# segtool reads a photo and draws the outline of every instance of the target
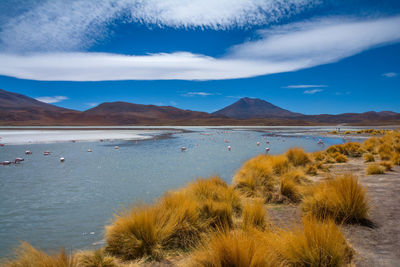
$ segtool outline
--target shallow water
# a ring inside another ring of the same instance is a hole
[[[323,149],[327,146],[344,142],[341,138],[321,137],[325,143],[325,147],[317,144],[318,132],[328,130],[324,128],[290,128],[249,130],[237,128],[233,130],[197,128],[192,128],[193,132],[172,134],[169,138],[160,138],[156,140],[59,143],[15,145],[0,146],[0,161],[22,157],[26,160],[20,164],[5,166],[0,166],[0,257],[9,254],[12,248],[18,244],[18,240],[28,241],[35,246],[48,250],[57,249],[61,246],[71,249],[90,248],[103,239],[104,227],[113,217],[113,213],[120,208],[136,201],[149,201],[161,195],[167,190],[175,189],[198,177],[207,177],[214,174],[218,174],[229,183],[235,171],[248,159],[260,153],[265,153],[265,148],[269,146],[271,154],[279,154],[294,146],[300,146],[311,152]],[[33,155],[23,155],[26,149],[32,150]],[[43,155],[46,149],[53,153],[47,157]],[[59,161],[59,157],[66,157],[64,164]],[[188,147],[186,152],[180,152],[182,146]],[[227,148],[228,144],[233,148],[230,152]],[[113,149],[118,144],[119,150]],[[256,142],[262,143],[257,147]],[[94,152],[87,152],[89,148]]]

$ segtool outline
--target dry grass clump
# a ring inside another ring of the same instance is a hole
[[[379,163],[380,165],[384,167],[386,171],[391,171],[393,169],[394,165],[391,161],[383,161]]]
[[[248,229],[252,227],[254,227],[260,230],[264,230],[266,227],[267,222],[266,217],[266,209],[263,202],[259,200],[255,200],[253,201],[249,201],[244,205],[242,217],[242,224],[244,229]]]
[[[365,153],[363,157],[365,162],[374,162],[375,160],[374,155],[371,153]]]
[[[198,179],[190,184],[184,189],[188,195],[193,196],[198,203],[202,203],[203,201],[208,200],[218,202],[223,202],[229,204],[234,212],[238,214],[242,210],[242,205],[240,197],[233,187],[227,185],[225,181],[218,176],[213,176],[207,179]]]
[[[120,266],[117,259],[104,253],[102,250],[97,250],[95,251],[86,251],[78,252],[75,256],[77,263],[77,267],[116,267]]]
[[[336,224],[331,220],[320,221],[313,217],[308,216],[303,219],[303,226],[291,231],[281,231],[277,236],[274,244],[274,248],[277,252],[283,266],[343,266],[350,262],[352,255],[352,251]]]
[[[385,172],[385,167],[382,166],[376,163],[375,163],[368,165],[368,166],[366,170],[366,173],[369,175],[380,174],[384,174]]]
[[[361,222],[368,219],[369,205],[366,195],[366,189],[358,183],[358,178],[351,174],[345,174],[334,179],[326,181],[312,187],[310,193],[304,198],[302,206],[303,211],[316,217],[322,219],[327,218],[331,218],[338,222],[353,223]]]
[[[333,157],[336,163],[344,163],[348,161],[348,158],[343,154],[341,154],[337,152],[336,151],[333,155]]]
[[[381,160],[390,160],[392,156],[392,149],[391,145],[390,145],[386,143],[382,143],[378,148],[378,153]]]
[[[396,165],[400,165],[400,153],[397,153],[393,156],[392,161],[395,166]]]
[[[271,156],[268,158],[269,162],[269,165],[270,163],[274,173],[274,174],[279,175],[281,175],[288,171],[290,168],[290,166],[288,158],[283,155],[277,155],[275,156]]]
[[[189,262],[186,266],[197,267],[249,267],[266,267],[279,266],[280,264],[276,259],[276,257],[261,238],[261,234],[255,230],[249,231],[236,230],[232,231],[222,231],[215,234],[205,241],[204,244],[193,253],[191,255]]]
[[[287,198],[292,202],[299,202],[301,198],[301,194],[299,189],[299,185],[292,179],[287,177],[281,177],[280,182],[280,187],[279,185],[281,195],[286,197]]]
[[[376,137],[373,137],[366,140],[362,143],[362,147],[367,151],[373,154],[376,154],[377,152],[377,147],[381,144],[380,139]]]
[[[325,160],[326,156],[326,154],[325,153],[321,151],[316,151],[318,152],[313,152],[311,155],[314,160],[318,162],[321,162]]]
[[[123,212],[117,216],[112,225],[106,227],[106,242],[105,251],[124,260],[131,260],[143,257],[151,259],[159,259],[163,257],[163,252],[166,248],[168,241],[173,234],[176,223],[168,212],[159,208],[157,205],[137,205],[129,210]]]
[[[347,142],[349,143],[334,145],[329,147],[325,152],[331,155],[335,155],[340,154],[351,157],[361,157],[364,152],[364,150],[361,145],[361,144],[353,142]]]
[[[293,166],[305,166],[309,163],[311,162],[309,155],[301,148],[295,147],[297,148],[293,148],[289,149],[286,153],[286,156],[291,164],[293,164]]]
[[[50,255],[41,250],[36,249],[30,244],[25,242],[21,242],[20,246],[15,250],[15,259],[11,260],[6,260],[0,263],[2,267],[78,267],[74,257],[67,255],[64,249],[60,249],[59,253],[54,254]]]
[[[270,163],[269,157],[265,155],[260,155],[247,161],[236,174],[233,179],[234,185],[236,189],[243,194],[249,197],[262,197],[272,191],[276,183],[276,179],[274,176],[274,171]]]

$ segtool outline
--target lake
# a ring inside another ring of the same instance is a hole
[[[216,173],[229,183],[235,172],[247,159],[265,152],[266,147],[270,148],[270,154],[279,154],[294,146],[302,147],[309,152],[323,149],[332,144],[343,143],[343,138],[327,137],[323,134],[336,127],[245,127],[223,128],[183,127],[173,129],[161,128],[150,128],[143,130],[136,127],[115,130],[111,128],[95,130],[92,135],[85,133],[86,129],[69,130],[61,128],[46,130],[13,129],[9,130],[0,129],[0,142],[9,142],[0,149],[0,162],[22,156],[25,160],[20,164],[0,166],[0,257],[8,255],[21,239],[47,251],[57,249],[62,246],[68,249],[80,249],[98,247],[103,237],[104,226],[112,220],[113,214],[121,208],[137,201],[150,201],[162,195],[165,191],[175,189],[183,186],[197,177],[207,177]],[[324,141],[325,147],[317,144],[319,137]],[[31,155],[24,155],[25,150],[33,151]],[[47,156],[42,155],[45,150],[52,152]],[[181,146],[188,148],[185,152],[181,152]],[[66,162],[60,162],[60,157],[64,157]],[[231,145],[231,152],[226,148]],[[105,139],[102,143],[98,139]]]

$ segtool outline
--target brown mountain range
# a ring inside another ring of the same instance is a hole
[[[44,103],[29,97],[19,94],[5,91],[0,89],[0,125],[6,126],[17,125],[47,126],[54,125],[87,125],[91,126],[98,125],[171,125],[242,125],[246,126],[253,125],[335,125],[340,124],[363,125],[395,125],[400,124],[400,114],[392,111],[356,113],[347,113],[336,115],[323,114],[319,115],[306,115],[283,109],[261,99],[243,98],[233,104],[211,114],[204,112],[185,110],[169,106],[142,105],[124,102],[113,102],[103,103],[84,112],[67,109]]]

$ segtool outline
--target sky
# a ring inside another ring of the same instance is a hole
[[[1,0],[0,5],[0,88],[30,96],[47,103],[78,110],[86,110],[103,102],[122,101],[142,104],[169,105],[184,109],[213,112],[233,103],[242,97],[260,98],[286,109],[307,114],[358,112],[392,110],[400,113],[400,1],[394,0],[167,0]]]

